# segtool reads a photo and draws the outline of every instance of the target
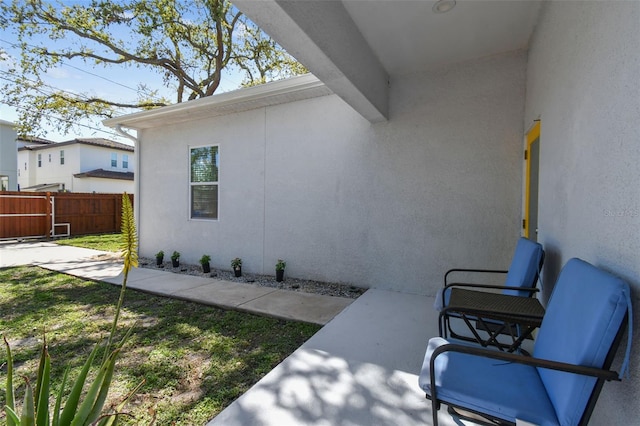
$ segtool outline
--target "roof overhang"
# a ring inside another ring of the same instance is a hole
[[[341,1],[309,0],[304,1],[288,0],[233,0],[235,5],[271,37],[326,84],[330,89],[370,122],[387,121],[389,113],[389,76],[373,48],[366,40]]]
[[[30,192],[37,192],[42,191],[53,188],[57,190],[62,190],[63,186],[63,183],[45,183],[23,188],[21,188],[21,191]]]
[[[134,172],[125,172],[113,171],[101,169],[96,169],[90,171],[78,173],[72,175],[76,178],[97,178],[108,179],[125,180],[134,181]]]
[[[435,13],[436,0],[232,0],[236,6],[355,110],[370,122],[385,121],[389,116],[389,88],[397,78],[479,58],[527,48],[543,0],[458,0],[457,5],[447,13]]]
[[[240,89],[196,100],[181,103],[164,107],[113,118],[103,121],[104,125],[113,128],[120,126],[137,130],[169,125],[246,111],[259,108],[323,96],[329,95],[333,93],[327,86],[311,74],[305,75],[252,87]]]

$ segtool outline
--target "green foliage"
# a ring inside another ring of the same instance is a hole
[[[0,28],[16,33],[22,57],[14,64],[8,59],[9,70],[6,75],[2,101],[20,109],[21,134],[34,134],[44,121],[64,131],[71,131],[75,123],[84,118],[102,119],[121,114],[124,109],[149,109],[213,95],[219,86],[224,69],[237,69],[245,74],[243,85],[254,85],[303,73],[307,71],[227,0],[134,0],[63,2],[52,0],[8,0],[0,4]],[[109,99],[97,96],[93,93],[72,93],[48,86],[43,80],[45,74],[65,63],[79,65],[83,63],[104,69],[135,67],[145,69],[162,77],[164,85],[176,93],[174,100],[158,96],[158,88],[150,88],[143,81],[138,84],[136,97],[129,100]],[[47,118],[51,112],[62,118],[64,122]]]
[[[13,412],[14,402],[13,372],[13,358],[10,347],[7,341],[6,337],[3,336],[6,348],[7,356],[7,376],[5,390],[6,399],[5,403],[11,412]],[[7,426],[15,426],[19,423],[16,419],[15,412],[12,417],[7,412]]]
[[[231,262],[231,266],[234,270],[240,268],[242,265],[242,259],[238,257],[235,257]]]
[[[51,375],[51,361],[46,340],[44,338],[39,360],[35,392],[32,388],[29,379],[25,377],[26,388],[24,401],[19,419],[15,410],[14,391],[12,379],[13,373],[13,359],[9,344],[4,338],[7,350],[8,368],[6,386],[7,401],[5,408],[8,425],[32,426],[85,426],[95,424],[99,420],[112,382],[117,356],[130,333],[111,351],[112,342],[116,333],[118,321],[123,304],[129,270],[138,265],[137,246],[137,237],[133,210],[128,195],[124,192],[122,208],[122,234],[121,247],[124,264],[123,270],[124,276],[110,333],[105,347],[95,346],[84,365],[63,405],[62,401],[68,376],[68,369],[65,374],[57,396],[52,416],[49,411],[49,406]],[[95,376],[90,378],[89,374],[98,350],[104,350],[104,357]],[[103,416],[100,424],[106,424],[111,416]]]
[[[245,77],[242,83],[243,87],[255,86],[273,80],[274,76],[288,77],[307,73],[306,68],[283,50],[270,38],[261,30],[256,26],[248,26],[244,32],[244,36],[238,49],[239,55],[244,56],[244,60],[236,62],[236,65],[245,72]]]
[[[160,259],[164,258],[164,252],[165,251],[161,250],[160,251],[156,253],[155,257]]]
[[[119,252],[121,244],[121,233],[114,233],[112,234],[99,234],[80,236],[57,240],[55,242],[60,245],[67,245],[111,252]]]
[[[118,328],[117,342],[122,341],[123,335],[131,325],[135,328],[117,357],[117,364],[103,413],[128,412],[119,418],[118,423],[124,425],[150,425],[155,411],[157,418],[155,424],[180,426],[203,425],[241,395],[317,331],[319,326],[224,310],[201,304],[152,295],[128,289]],[[102,342],[87,377],[95,377],[104,347],[104,338],[110,329],[115,301],[120,290],[117,286],[86,280],[36,267],[0,268],[0,309],[0,330],[10,330],[15,362],[12,366],[17,410],[21,412],[26,386],[22,376],[30,377],[35,388],[41,345],[32,338],[34,324],[44,324],[47,329],[47,342],[51,360],[51,414],[62,411],[53,408],[60,389],[64,389],[62,405],[66,403],[76,380],[95,346]],[[0,382],[4,385],[9,364],[0,370]],[[0,408],[8,404],[5,392],[0,389]],[[123,408],[123,402],[133,394],[136,402]],[[2,363],[6,362],[5,350],[1,352]],[[140,378],[146,379],[139,392]]]
[[[180,255],[181,254],[177,251],[174,251],[171,256],[171,260],[173,261],[177,261],[179,259]]]
[[[277,264],[276,262],[275,268],[277,271],[282,270],[284,270],[286,267],[286,262],[281,259],[278,259]]]
[[[199,261],[201,264],[202,265],[208,264],[209,263],[211,259],[210,255],[206,255],[206,254],[202,256]]]

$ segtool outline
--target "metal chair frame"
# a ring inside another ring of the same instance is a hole
[[[435,361],[438,355],[448,351],[457,352],[486,357],[507,362],[517,363],[595,377],[597,379],[578,426],[586,426],[592,414],[605,381],[620,381],[618,373],[610,369],[627,327],[629,311],[627,311],[623,320],[604,361],[602,368],[595,368],[536,358],[528,356],[457,344],[448,344],[438,347],[433,353],[430,360],[430,385],[431,395],[425,395],[432,403],[433,426],[438,426],[437,413],[442,403],[447,404],[454,413],[461,418],[478,423],[478,420],[459,413],[458,409],[464,410],[485,418],[486,422],[479,423],[490,426],[499,425],[506,425],[515,426],[515,423],[461,406],[438,400],[435,379]]]
[[[502,350],[506,348],[511,351],[516,350],[525,339],[529,338],[533,330],[540,324],[536,318],[537,326],[529,321],[518,322],[514,316],[513,321],[500,321],[492,320],[493,314],[488,311],[475,310],[475,315],[466,314],[445,306],[439,317],[439,337],[450,337],[464,341],[477,342],[484,346],[490,345],[495,346]],[[449,283],[448,278],[450,274],[457,272],[488,274],[506,274],[509,270],[478,269],[454,268],[447,271],[444,276],[444,282],[443,295],[448,289],[461,288],[467,288],[475,291],[500,290],[512,290],[530,293],[528,297],[533,297],[541,290],[535,286],[539,279],[540,271],[544,262],[545,254],[542,250],[533,287],[522,287],[488,284],[462,283]],[[474,337],[458,333],[453,330],[451,323],[451,318],[462,318]],[[510,335],[512,344],[506,345],[498,340],[498,335]],[[489,339],[482,339],[476,330],[482,330],[489,334]],[[472,320],[476,322],[476,326],[471,325]],[[517,341],[517,347],[513,346]]]

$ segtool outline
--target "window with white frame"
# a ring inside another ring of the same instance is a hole
[[[129,159],[127,154],[123,154],[122,159],[122,165],[123,169],[128,169]]]
[[[50,152],[48,155],[49,163],[51,163],[52,159],[52,155]]]
[[[65,164],[64,151],[65,150],[61,150],[60,153],[60,165],[64,165]]]
[[[111,156],[111,167],[117,167],[117,153],[112,153]]]
[[[37,158],[38,167],[42,167],[42,154],[40,153],[38,153]]]
[[[190,217],[193,219],[218,219],[219,179],[219,148],[217,145],[190,148]]]

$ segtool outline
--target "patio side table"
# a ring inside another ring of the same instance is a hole
[[[507,295],[496,293],[468,290],[459,288],[452,288],[448,306],[440,314],[440,322],[444,316],[453,316],[460,317],[466,324],[473,335],[476,342],[484,347],[494,346],[503,351],[512,352],[519,349],[523,341],[531,336],[532,332],[541,325],[545,310],[537,298]],[[503,343],[498,340],[500,334],[510,335],[511,343]],[[488,333],[488,338],[483,338],[476,329],[480,329]],[[476,322],[475,328],[471,321]]]

